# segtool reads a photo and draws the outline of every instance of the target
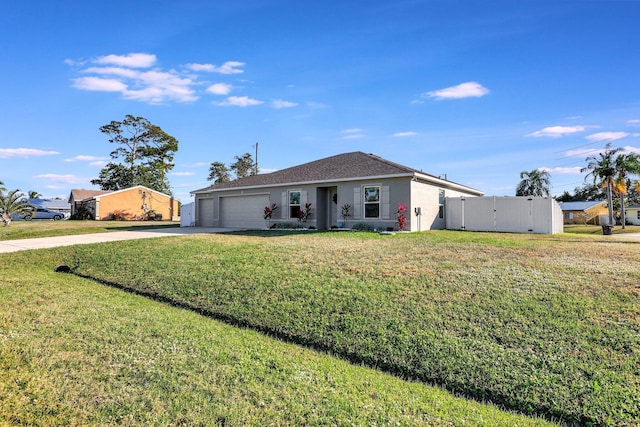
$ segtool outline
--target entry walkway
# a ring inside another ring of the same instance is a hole
[[[85,244],[138,239],[182,235],[216,233],[231,231],[230,229],[216,228],[192,227],[174,227],[172,228],[153,229],[130,231],[123,231],[75,235],[50,237],[10,240],[0,241],[0,253],[5,253],[36,249]]]

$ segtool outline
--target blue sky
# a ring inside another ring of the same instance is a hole
[[[98,127],[129,114],[146,118],[180,141],[170,182],[177,198],[188,204],[189,192],[206,186],[209,163],[216,161],[230,163],[259,143],[259,166],[262,171],[273,171],[344,152],[363,151],[484,191],[488,195],[514,195],[521,171],[545,168],[550,172],[554,196],[584,183],[584,158],[608,143],[640,153],[640,1],[603,0],[539,0],[481,1],[471,0],[349,1],[135,1],[5,1],[0,3],[0,178],[8,189],[35,190],[47,197],[68,197],[71,188],[89,188],[114,148]]]

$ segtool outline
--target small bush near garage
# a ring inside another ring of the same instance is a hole
[[[375,229],[372,225],[364,223],[358,223],[354,225],[350,228],[354,231],[367,232],[373,232],[376,230]]]

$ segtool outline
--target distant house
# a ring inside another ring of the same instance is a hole
[[[638,205],[630,205],[632,206],[627,206],[625,210],[625,218],[627,223],[634,225],[640,225],[640,206]]]
[[[559,204],[563,212],[564,224],[590,224],[599,225],[599,215],[603,215],[608,214],[607,201],[573,201],[571,202],[563,202]]]
[[[265,228],[268,224],[264,218],[264,209],[274,203],[278,206],[269,223],[297,223],[300,210],[310,209],[310,215],[303,226],[320,229],[339,228],[350,228],[356,224],[364,224],[381,230],[397,229],[396,213],[399,205],[406,205],[407,231],[445,228],[445,198],[451,196],[475,197],[484,195],[481,191],[363,152],[350,152],[329,157],[270,173],[255,175],[219,184],[193,191],[195,202],[193,223],[197,226],[254,229]]]
[[[86,217],[97,220],[108,220],[118,218],[133,220],[142,219],[150,215],[158,219],[173,220],[179,215],[178,201],[171,196],[143,186],[136,186],[131,188],[115,191],[73,189],[70,194],[69,199],[72,217]]]
[[[69,213],[71,209],[71,206],[69,202],[64,200],[58,199],[43,199],[35,198],[37,199],[28,199],[29,204],[37,208],[42,208],[47,209],[53,211],[58,211],[64,213]]]

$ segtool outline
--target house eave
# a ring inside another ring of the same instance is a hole
[[[204,190],[196,190],[189,193],[195,195],[209,194],[232,191],[242,191],[280,187],[291,187],[309,185],[333,185],[343,182],[366,181],[372,181],[384,179],[403,178],[409,178],[430,183],[443,188],[461,191],[478,196],[483,196],[484,192],[459,184],[432,176],[427,174],[406,172],[408,173],[381,175],[377,175],[336,179],[326,180],[304,181],[298,181],[282,183],[247,186],[231,187],[217,189],[213,188]]]
[[[326,180],[304,181],[297,181],[282,183],[268,184],[249,186],[229,187],[227,188],[200,190],[193,191],[189,193],[195,195],[231,191],[240,191],[257,189],[279,187],[290,187],[308,185],[314,185],[325,184],[323,185],[336,184],[341,182],[366,181],[395,178],[410,178],[415,175],[411,173],[405,173],[401,174],[381,175],[345,178]]]

